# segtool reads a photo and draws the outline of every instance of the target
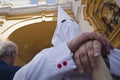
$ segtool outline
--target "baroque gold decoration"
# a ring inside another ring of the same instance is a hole
[[[117,24],[120,22],[120,9],[116,4],[110,3],[105,3],[103,6],[101,13],[102,13],[102,17],[101,17],[103,21],[107,27],[110,32],[112,32]]]
[[[120,31],[120,8],[116,1],[117,0],[86,0],[84,3],[84,0],[82,0],[82,4],[85,5],[83,12],[84,10],[84,16],[85,20],[87,20],[92,26],[95,32],[98,32],[102,34],[110,40],[110,41],[115,47],[120,48],[120,38],[119,40],[120,34],[119,35]]]

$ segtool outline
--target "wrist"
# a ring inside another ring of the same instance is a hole
[[[71,46],[71,42],[67,42],[68,47],[70,50],[72,54],[73,50]]]

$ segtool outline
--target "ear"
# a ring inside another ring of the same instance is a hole
[[[16,52],[15,51],[11,51],[11,54],[10,55],[12,59],[14,57]]]
[[[15,51],[11,51],[8,62],[9,64],[13,65],[15,61],[16,57],[16,52]]]

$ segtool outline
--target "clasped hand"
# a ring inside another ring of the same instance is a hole
[[[105,56],[106,56],[110,53],[110,49],[113,48],[112,46],[107,39],[100,34],[99,33],[91,32],[89,33],[84,33],[79,36],[78,37],[74,39],[69,42],[68,41],[68,46],[73,53],[74,55],[74,57],[73,57],[78,70],[81,72],[79,73],[83,73],[84,71],[91,72],[93,71],[91,70],[97,66],[97,60],[100,55]]]

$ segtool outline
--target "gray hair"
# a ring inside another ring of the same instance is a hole
[[[1,42],[0,43],[0,59],[3,59],[11,54],[12,51],[16,51],[14,52],[18,53],[18,49],[16,44],[14,42],[10,41],[3,41]]]

